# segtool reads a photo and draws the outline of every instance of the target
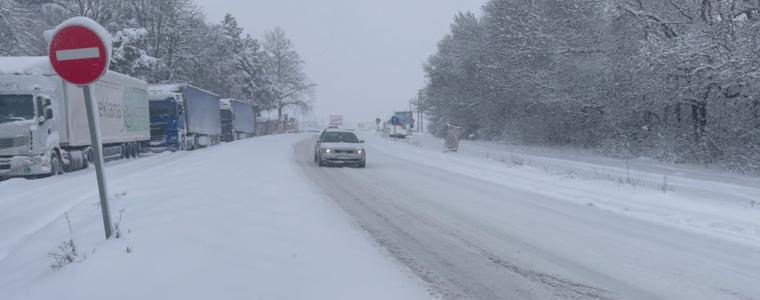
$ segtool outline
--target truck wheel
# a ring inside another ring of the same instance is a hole
[[[88,147],[84,150],[85,160],[86,160],[85,165],[93,164],[94,162],[94,151],[92,147]]]
[[[87,169],[89,166],[90,162],[86,152],[85,153],[86,149],[82,154],[83,155],[82,160],[82,169]]]
[[[134,150],[135,148],[135,152],[134,156],[135,158],[139,158],[141,156],[142,152],[142,144],[139,143],[135,143]]]
[[[58,154],[54,152],[51,154],[51,158],[50,162],[51,166],[51,176],[54,176],[58,175],[63,174],[63,166],[60,158]]]
[[[125,147],[126,147],[126,151],[125,156],[128,160],[129,159],[133,158],[133,144],[131,143],[127,143]]]

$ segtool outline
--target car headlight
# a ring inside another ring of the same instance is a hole
[[[327,153],[331,153],[332,151],[332,149],[326,148],[322,150],[324,151],[322,152]]]
[[[365,152],[365,150],[363,149],[358,149],[357,152],[359,154],[364,154]]]

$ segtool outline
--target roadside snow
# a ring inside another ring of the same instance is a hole
[[[120,222],[121,239],[104,241],[93,171],[89,170],[41,180],[16,179],[0,182],[0,300],[18,299],[420,299],[431,298],[421,282],[395,262],[362,231],[352,227],[351,222],[338,206],[328,200],[301,174],[292,157],[294,144],[307,137],[303,135],[287,135],[252,139],[194,152],[153,155],[136,160],[109,163],[108,172],[114,219]],[[55,270],[49,266],[54,262],[47,255],[69,238],[74,240],[82,260]],[[70,217],[72,230],[70,235],[64,212]]]
[[[370,151],[380,151],[388,155],[480,179],[549,196],[556,199],[692,231],[755,246],[760,246],[760,178],[702,171],[692,167],[670,166],[643,161],[636,161],[626,168],[625,161],[557,150],[536,151],[511,149],[503,145],[484,142],[463,144],[460,153],[442,153],[442,140],[426,136],[416,136],[406,140],[394,141],[368,134],[369,148],[368,164],[372,164]]]

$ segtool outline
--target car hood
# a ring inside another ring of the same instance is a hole
[[[362,144],[358,143],[328,143],[324,142],[320,144],[321,149],[322,148],[327,148],[339,150],[344,150],[342,149],[349,150],[354,150],[360,148],[362,148]]]

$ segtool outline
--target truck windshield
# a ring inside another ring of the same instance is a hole
[[[152,117],[163,117],[163,118],[167,117],[176,116],[176,106],[168,101],[169,99],[165,101],[151,101],[149,105],[150,115]]]
[[[228,123],[232,122],[233,116],[232,118],[232,113],[230,110],[222,109],[221,111],[220,109],[221,120],[226,123]]]
[[[33,119],[35,117],[34,110],[33,95],[23,95],[5,94],[0,96],[0,123],[29,120]]]
[[[359,143],[358,139],[354,133],[346,132],[324,132],[321,137],[322,142],[333,143]]]

